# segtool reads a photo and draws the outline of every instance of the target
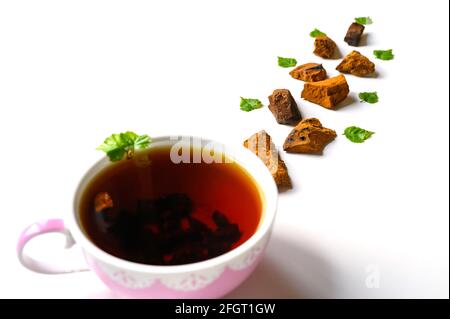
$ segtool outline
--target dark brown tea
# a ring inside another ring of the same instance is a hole
[[[139,155],[139,159],[124,160],[110,165],[101,171],[88,185],[82,195],[80,209],[80,216],[82,227],[93,243],[103,250],[117,257],[139,263],[157,265],[176,265],[192,263],[216,257],[237,247],[250,238],[255,232],[260,222],[262,210],[262,200],[259,190],[251,176],[236,163],[172,163],[170,156],[170,147],[154,147],[144,153]]]

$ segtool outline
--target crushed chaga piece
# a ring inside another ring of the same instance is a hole
[[[308,82],[304,84],[304,88],[301,94],[301,97],[311,102],[322,106],[326,108],[331,109],[335,108],[338,104],[346,98],[349,92],[349,87],[344,75],[340,75],[335,77],[325,80],[317,82]]]
[[[358,46],[360,42],[364,29],[365,29],[364,25],[355,22],[350,25],[350,26],[348,30],[344,39],[344,41],[350,45],[351,46]]]
[[[291,132],[286,139],[283,147],[285,151],[292,153],[306,153],[321,154],[326,145],[336,138],[336,131],[323,127],[320,121],[315,118],[309,118],[301,121]]]
[[[225,227],[229,225],[230,223],[227,217],[223,214],[218,211],[214,211],[212,215],[212,218],[215,223],[217,227]]]
[[[326,36],[320,36],[315,38],[314,46],[314,50],[313,53],[318,56],[324,58],[329,59],[333,57],[337,48],[337,47],[334,41],[330,38]]]
[[[225,215],[218,211],[214,211],[212,217],[217,227],[213,234],[216,239],[220,239],[222,242],[227,243],[231,245],[236,242],[241,238],[242,234],[239,229],[237,224],[231,224],[228,219]]]
[[[297,79],[306,82],[313,82],[325,80],[327,76],[326,70],[323,68],[322,64],[312,63],[308,63],[301,65],[292,70],[289,74],[295,79]]]
[[[244,146],[258,156],[264,163],[268,168],[274,179],[279,188],[285,187],[290,188],[292,183],[288,174],[287,168],[284,162],[281,158],[275,146],[272,141],[271,137],[263,130],[262,130],[244,141]]]
[[[101,212],[108,208],[112,208],[113,206],[113,201],[110,195],[106,192],[101,192],[95,196],[94,202],[95,210],[97,213]]]
[[[301,116],[298,108],[296,103],[289,90],[285,89],[277,89],[273,91],[273,94],[268,97],[269,101],[269,105],[268,107],[273,114],[276,120],[280,124],[286,124],[295,125],[301,120]]]
[[[350,52],[335,69],[343,73],[348,73],[357,76],[365,76],[375,72],[375,64],[366,57],[361,54],[357,51]]]
[[[164,197],[158,198],[155,202],[158,209],[162,218],[169,219],[176,219],[186,217],[188,216],[192,209],[192,202],[190,198],[185,194],[177,193],[173,193]]]
[[[239,241],[243,234],[238,224],[232,223],[225,214],[217,210],[210,212],[205,212],[209,216],[203,221],[194,217],[193,202],[187,194],[174,193],[151,200],[149,199],[139,200],[136,212],[122,209],[120,215],[107,230],[119,244],[128,260],[145,264],[164,265],[176,265],[197,262],[218,256],[231,250]]]

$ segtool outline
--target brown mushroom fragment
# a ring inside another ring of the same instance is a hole
[[[272,141],[271,137],[263,130],[248,138],[243,144],[247,148],[260,158],[269,170],[271,173],[276,183],[280,188],[284,187],[289,188],[291,187],[291,182],[290,178],[288,174],[287,168],[284,162],[281,158],[275,146]]]
[[[312,82],[321,81],[325,79],[326,79],[327,75],[326,71],[323,67],[322,64],[312,63],[308,63],[301,65],[292,70],[289,74],[295,79],[301,80],[307,82]]]
[[[113,201],[110,195],[106,192],[102,192],[96,195],[94,200],[95,212],[98,213],[103,211],[108,208],[112,208],[113,206]]]
[[[180,193],[172,193],[167,195],[153,199],[138,199],[137,211],[122,207],[119,217],[106,227],[107,231],[113,240],[120,244],[123,256],[128,260],[145,264],[162,265],[176,265],[197,262],[212,258],[230,251],[241,239],[243,232],[238,224],[232,222],[225,213],[217,210],[209,211],[205,209],[204,215],[196,215],[192,199],[186,194]]]
[[[330,38],[326,36],[320,36],[315,38],[314,46],[314,50],[313,52],[314,54],[323,58],[329,59],[333,57],[337,48],[337,47],[334,41]]]
[[[304,153],[321,154],[326,145],[336,138],[336,131],[323,127],[320,121],[315,118],[309,118],[301,121],[291,132],[288,136],[283,146],[284,150],[291,153]]]
[[[364,25],[355,22],[350,25],[350,26],[344,39],[344,41],[350,45],[351,46],[358,46],[360,42],[364,29],[365,29]]]
[[[296,103],[289,90],[285,89],[277,89],[273,91],[273,94],[268,97],[270,103],[268,107],[273,114],[276,120],[280,124],[286,124],[295,125],[301,120],[301,116],[298,108]]]
[[[335,69],[341,72],[351,74],[357,76],[365,76],[375,72],[375,64],[366,57],[361,54],[357,51],[353,51],[347,55],[343,60]]]
[[[342,101],[346,98],[349,92],[349,87],[347,83],[346,79],[344,75],[340,75],[335,77],[321,81],[317,82],[308,82],[304,84],[304,88],[301,94],[301,97],[311,102],[322,106],[329,109],[333,109]]]

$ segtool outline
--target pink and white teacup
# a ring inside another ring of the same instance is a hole
[[[276,214],[278,191],[271,174],[259,158],[242,146],[238,147],[230,147],[214,141],[202,139],[209,147],[225,150],[226,155],[231,154],[233,159],[251,175],[256,183],[261,193],[263,204],[260,223],[255,233],[245,242],[233,250],[214,258],[199,262],[188,264],[172,266],[158,266],[135,263],[114,256],[100,249],[90,240],[81,226],[80,217],[80,201],[83,191],[92,179],[104,168],[110,164],[108,158],[103,158],[89,169],[77,186],[74,197],[72,210],[66,219],[53,219],[33,224],[24,230],[20,237],[17,247],[18,256],[22,264],[29,269],[40,273],[51,274],[69,273],[87,270],[93,270],[105,284],[115,293],[120,296],[132,298],[218,298],[224,296],[243,282],[253,271],[261,259],[270,237],[274,220]],[[25,252],[24,248],[28,242],[36,236],[52,232],[63,233],[67,239],[66,249],[73,250],[78,246],[83,253],[79,260],[66,260],[62,258],[59,264],[49,264],[44,261],[34,259]],[[164,146],[172,146],[181,141],[166,136],[153,139],[151,147]],[[190,141],[190,137],[185,137],[181,140]]]

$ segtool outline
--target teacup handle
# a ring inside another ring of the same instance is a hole
[[[59,274],[76,272],[88,270],[87,266],[78,250],[76,255],[69,256],[74,258],[64,258],[57,264],[52,264],[39,260],[33,258],[25,253],[24,249],[27,243],[35,237],[47,233],[61,233],[65,235],[66,239],[66,243],[65,247],[70,253],[75,252],[75,247],[74,249],[75,242],[67,228],[66,228],[62,219],[49,219],[44,221],[32,224],[23,231],[19,238],[17,246],[17,252],[20,262],[27,268],[38,273],[49,274]]]

